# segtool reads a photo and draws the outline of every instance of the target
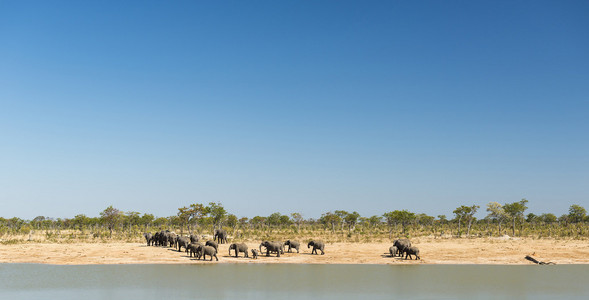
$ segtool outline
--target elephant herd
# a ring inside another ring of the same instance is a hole
[[[217,254],[219,250],[218,244],[227,243],[227,233],[221,229],[215,230],[213,240],[206,241],[204,245],[199,242],[199,236],[192,234],[189,236],[179,236],[169,230],[161,231],[154,233],[143,233],[146,240],[147,246],[153,246],[172,247],[180,252],[183,250],[191,257],[195,257],[198,261],[202,258],[204,261],[208,255],[211,262],[214,258],[218,261]],[[259,249],[249,249],[245,243],[234,243],[229,245],[229,257],[233,249],[236,258],[242,252],[245,258],[249,258],[248,249],[252,254],[252,259],[256,259],[262,251],[262,247],[265,247],[266,256],[275,253],[277,257],[284,253],[285,246],[288,246],[287,252],[291,253],[293,249],[299,253],[301,244],[297,241],[287,240],[286,242],[264,241],[259,245]],[[320,250],[322,255],[326,253],[324,251],[325,245],[322,241],[309,241],[308,248],[313,248],[311,254],[318,254],[317,250]]]
[[[391,257],[398,257],[396,256],[403,257],[404,254],[406,260],[408,257],[413,260],[412,255],[413,255],[417,258],[415,259],[420,259],[419,253],[419,249],[416,247],[412,246],[410,241],[407,239],[398,239],[393,242],[393,246],[390,247],[389,250]]]

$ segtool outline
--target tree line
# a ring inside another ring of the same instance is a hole
[[[337,210],[323,213],[320,218],[303,218],[302,214],[296,212],[286,215],[277,212],[268,216],[238,217],[225,209],[221,203],[211,202],[207,204],[197,203],[178,208],[177,215],[165,217],[156,217],[152,214],[133,211],[125,212],[110,206],[103,210],[98,217],[89,217],[81,213],[71,218],[53,218],[39,216],[31,220],[23,220],[19,218],[0,218],[0,236],[8,234],[28,234],[32,231],[39,230],[51,231],[72,230],[83,232],[88,231],[95,237],[111,238],[114,233],[132,236],[140,232],[165,229],[177,230],[180,234],[191,233],[207,234],[218,228],[227,228],[232,235],[251,236],[269,235],[273,232],[287,231],[297,234],[310,233],[320,231],[350,238],[354,235],[367,234],[388,236],[389,240],[393,235],[410,236],[428,235],[457,237],[464,236],[501,236],[508,233],[512,235],[547,237],[554,236],[577,237],[589,237],[588,231],[589,217],[584,207],[574,204],[569,207],[569,212],[558,217],[551,213],[540,214],[526,213],[528,200],[524,199],[516,202],[501,204],[493,201],[486,205],[487,215],[481,219],[474,217],[481,207],[477,205],[462,205],[453,210],[453,218],[449,219],[446,215],[431,216],[406,210],[396,210],[373,216],[365,217],[354,211]]]

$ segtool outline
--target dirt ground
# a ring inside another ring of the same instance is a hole
[[[287,263],[310,264],[533,264],[523,258],[528,254],[539,260],[559,264],[589,264],[589,241],[583,240],[525,239],[497,238],[453,239],[417,238],[412,240],[413,245],[420,249],[421,260],[407,260],[398,257],[392,258],[387,252],[392,243],[340,243],[326,244],[325,255],[312,255],[310,250],[303,244],[299,253],[285,253],[279,258],[274,255],[269,257],[261,256],[257,259],[244,258],[242,253],[239,258],[228,256],[228,244],[220,245],[217,263]],[[189,258],[185,251],[179,252],[171,248],[151,247],[138,243],[122,243],[77,243],[69,244],[29,243],[10,245],[0,245],[0,263],[35,263],[69,265],[92,264],[168,264],[211,263]],[[259,243],[247,243],[250,248],[258,248]]]

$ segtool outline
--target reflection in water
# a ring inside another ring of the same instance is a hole
[[[586,299],[589,294],[589,288],[586,283],[589,273],[589,265],[536,266],[444,265],[309,265],[275,264],[135,265],[58,266],[30,264],[0,264],[0,299],[79,299],[81,295],[85,299],[191,299],[227,299],[239,296],[244,299],[276,297],[283,299],[302,299],[312,297],[323,299],[356,299],[360,297],[371,299],[409,298],[414,299],[449,298],[476,299],[515,298],[552,299],[556,297]]]

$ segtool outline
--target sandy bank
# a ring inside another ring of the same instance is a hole
[[[387,252],[392,243],[340,243],[326,244],[326,255],[311,255],[309,250],[304,245],[299,253],[286,253],[279,258],[262,256],[257,260],[241,257],[237,258],[228,256],[228,244],[220,245],[219,252],[219,263],[256,263],[339,264],[532,264],[524,259],[524,255],[532,255],[542,261],[550,261],[560,264],[589,264],[589,241],[580,240],[524,239],[491,239],[487,238],[467,239],[447,239],[417,238],[412,240],[415,246],[419,247],[422,259],[418,261],[405,260],[401,258],[391,258]],[[0,245],[0,263],[34,263],[71,265],[80,264],[169,264],[208,263],[189,258],[187,254],[170,248],[152,247],[137,243],[116,243],[82,243],[64,244],[30,243],[11,245]],[[258,247],[259,243],[248,242],[249,249]]]

